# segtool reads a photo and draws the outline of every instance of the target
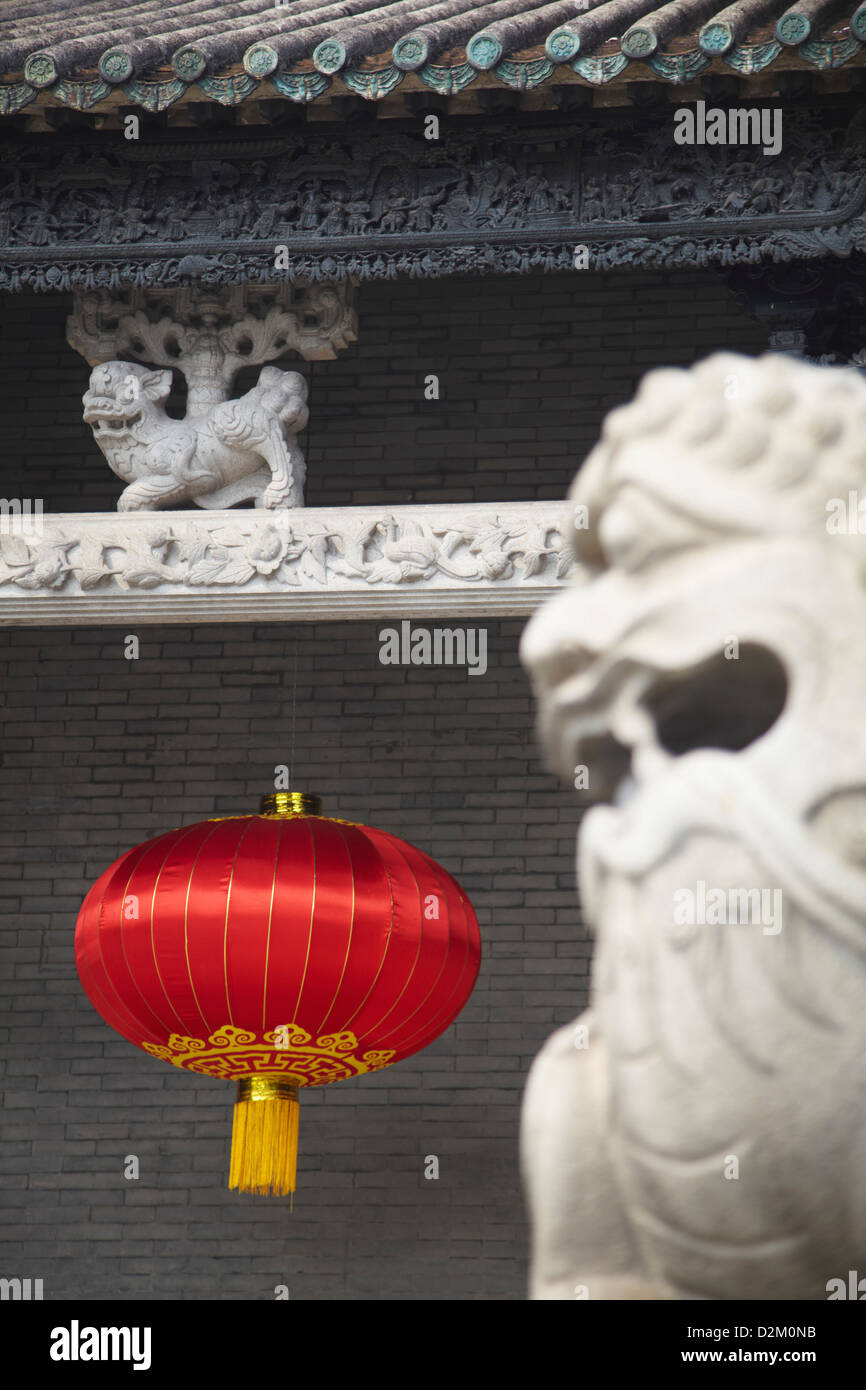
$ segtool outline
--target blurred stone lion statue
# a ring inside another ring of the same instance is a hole
[[[850,1272],[866,1274],[866,542],[866,382],[854,368],[817,367],[788,357],[717,354],[693,367],[652,371],[630,404],[613,411],[571,490],[578,580],[532,617],[520,649],[539,702],[540,733],[552,766],[587,789],[593,803],[579,826],[577,865],[580,893],[596,942],[589,1011],[550,1038],[532,1066],[524,1102],[520,1150],[533,1227],[531,1296],[538,1299],[823,1299],[849,1296]]]

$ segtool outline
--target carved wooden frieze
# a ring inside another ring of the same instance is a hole
[[[106,133],[80,147],[53,139],[9,145],[0,182],[0,289],[95,289],[332,280],[573,269],[575,244],[587,245],[590,266],[736,264],[850,253],[866,247],[866,116],[785,110],[783,151],[770,159],[756,146],[676,145],[672,110],[624,130],[585,115],[580,121],[552,118],[537,124],[500,117],[495,126],[469,122],[443,127],[440,140],[425,140],[420,124],[409,129],[306,130],[274,139],[238,135],[215,142],[125,142]]]
[[[0,537],[0,624],[119,621],[133,616],[140,622],[180,622],[195,618],[247,621],[251,616],[320,620],[422,613],[526,614],[563,582],[573,563],[571,512],[560,502],[330,508],[267,512],[252,509],[233,513],[166,512],[160,517],[139,513],[58,514],[39,518],[4,517]]]

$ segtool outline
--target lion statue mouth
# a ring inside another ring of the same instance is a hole
[[[687,602],[671,605],[665,583],[655,591],[645,576],[633,584],[599,573],[587,585],[563,596],[535,617],[525,636],[522,655],[531,668],[538,701],[539,731],[549,766],[569,781],[580,766],[592,769],[592,800],[623,804],[641,787],[668,773],[679,758],[702,747],[737,753],[747,750],[773,728],[785,709],[788,693],[788,671],[768,632],[738,641],[736,659],[727,659],[723,647],[727,628],[736,623],[736,604],[724,624],[713,621],[712,591],[727,586],[723,573],[709,578],[709,599],[704,614],[691,613]],[[696,584],[695,595],[701,603],[705,597]],[[564,623],[568,624],[568,639],[562,640]],[[738,568],[742,558],[740,554],[731,560]]]
[[[143,416],[142,412],[138,411],[127,415],[108,408],[103,403],[96,406],[88,406],[84,412],[84,421],[91,426],[95,435],[105,434],[112,435],[119,435],[131,432],[135,426],[141,423]]]

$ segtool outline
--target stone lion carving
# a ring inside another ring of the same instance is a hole
[[[533,1226],[531,1294],[538,1299],[604,1298],[827,1299],[866,1266],[866,552],[856,515],[837,523],[866,482],[866,382],[852,369],[813,366],[776,355],[753,360],[724,353],[687,370],[657,370],[646,376],[633,402],[613,412],[571,491],[581,572],[577,583],[539,610],[525,631],[521,653],[540,701],[540,731],[553,765],[570,778],[585,766],[593,801],[578,836],[578,878],[587,916],[597,938],[589,1012],[551,1037],[532,1066],[524,1103],[521,1148]]]
[[[295,438],[308,419],[306,381],[300,374],[268,366],[261,369],[257,385],[240,398],[215,402],[183,420],[171,419],[163,406],[171,389],[172,371],[150,369],[124,361],[110,361],[94,368],[84,400],[84,421],[91,425],[96,442],[113,471],[128,485],[118,500],[118,511],[151,510],[186,501],[207,508],[226,508],[247,499],[267,508],[303,507],[304,458]]]

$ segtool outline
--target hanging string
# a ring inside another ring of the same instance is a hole
[[[295,741],[296,717],[297,678],[298,668],[298,652],[297,635],[294,637],[294,667],[292,693],[291,734],[289,773],[289,790],[294,790]]]
[[[298,646],[296,633],[294,640],[294,665],[292,695],[291,734],[290,760],[289,767],[289,785],[288,790],[294,790],[295,744],[296,718],[297,677],[298,667]],[[304,441],[303,446],[304,456],[309,459],[310,448],[312,409],[310,409],[304,433]],[[308,405],[312,406],[312,401],[314,377],[314,365],[312,361],[309,365],[308,384]]]

